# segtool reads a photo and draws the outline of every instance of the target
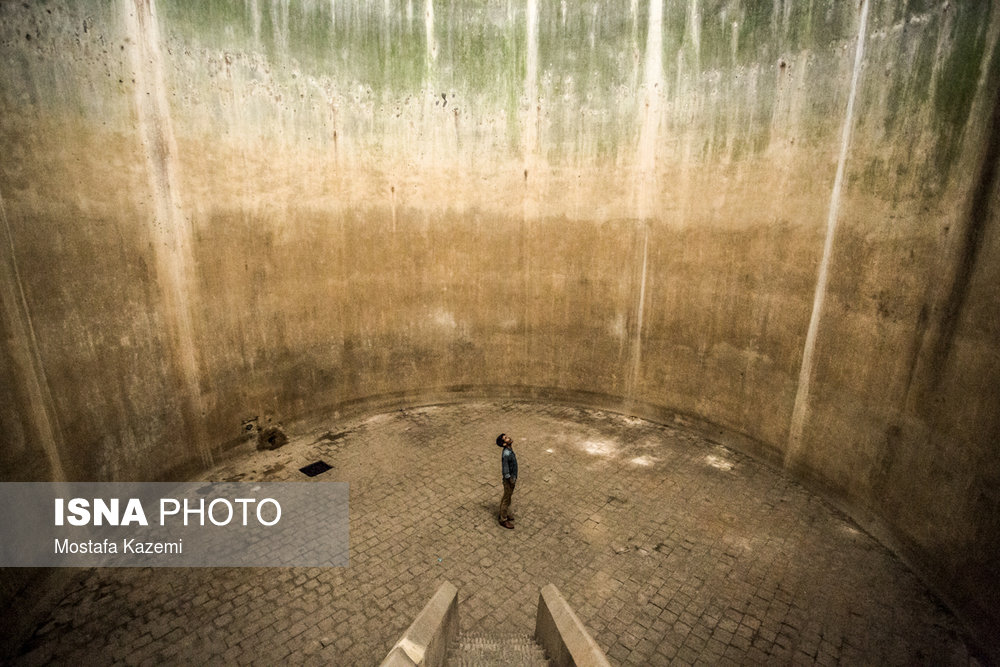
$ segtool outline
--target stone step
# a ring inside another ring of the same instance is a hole
[[[464,632],[449,647],[446,664],[452,667],[491,667],[495,666],[538,667],[548,666],[543,649],[529,635],[509,633]]]

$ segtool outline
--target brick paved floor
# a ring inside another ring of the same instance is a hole
[[[972,664],[961,627],[901,562],[829,505],[773,469],[682,429],[597,411],[538,403],[471,403],[403,410],[338,424],[334,419],[289,428],[291,443],[274,452],[254,452],[250,445],[202,478],[208,480],[307,481],[297,468],[321,458],[334,467],[315,480],[350,482],[351,566],[337,569],[96,569],[79,571],[22,649],[16,663],[105,664],[377,664],[445,578],[459,587],[461,626],[472,631],[532,632],[539,588],[550,582],[557,585],[614,664]],[[501,492],[496,435],[503,430],[514,438],[521,472],[512,507],[517,529],[508,532],[494,521]]]

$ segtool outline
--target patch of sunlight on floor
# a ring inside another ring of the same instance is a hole
[[[592,455],[608,458],[615,454],[617,448],[615,443],[607,441],[590,440],[583,443],[583,450]]]
[[[705,457],[706,464],[721,470],[728,471],[733,469],[734,465],[732,462],[714,455],[709,455]]]

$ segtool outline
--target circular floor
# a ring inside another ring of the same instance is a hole
[[[554,582],[614,664],[974,664],[959,624],[900,561],[843,515],[780,472],[682,429],[595,410],[521,402],[479,402],[401,410],[347,422],[334,419],[289,428],[290,443],[275,452],[256,452],[248,445],[224,464],[201,476],[205,480],[306,481],[299,468],[320,458],[334,467],[314,480],[350,482],[350,567],[331,569],[95,569],[79,571],[21,649],[16,663],[378,664],[444,579],[458,586],[462,630],[531,634],[539,588]],[[499,450],[493,442],[501,431],[512,436],[521,471],[512,507],[516,530],[504,530],[495,521],[501,491]]]

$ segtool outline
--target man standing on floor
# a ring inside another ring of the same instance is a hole
[[[503,493],[498,518],[500,525],[508,529],[513,529],[514,525],[508,512],[513,491],[516,483],[518,471],[516,456],[512,448],[512,439],[505,434],[500,434],[495,441],[497,445],[503,447],[501,462],[503,481]]]

